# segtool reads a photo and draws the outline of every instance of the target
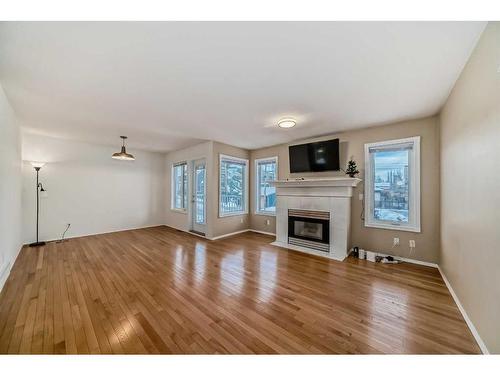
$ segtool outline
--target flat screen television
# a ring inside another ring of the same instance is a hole
[[[295,145],[289,147],[290,173],[309,172],[334,171],[340,170],[339,151],[339,139],[331,139],[331,140]]]

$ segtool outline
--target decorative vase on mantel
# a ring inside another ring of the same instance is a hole
[[[353,178],[357,176],[356,175],[360,173],[358,169],[357,168],[356,162],[351,158],[352,159],[348,161],[348,165],[345,173],[350,176],[349,177]]]

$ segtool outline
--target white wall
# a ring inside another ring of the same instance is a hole
[[[41,198],[40,227],[40,240],[53,240],[61,237],[67,223],[72,223],[66,237],[85,235],[164,224],[164,155],[159,153],[143,152],[131,149],[127,150],[137,158],[134,162],[113,160],[110,155],[120,149],[120,141],[117,137],[116,148],[53,138],[31,134],[23,134],[22,140],[23,176],[23,242],[28,243],[35,241],[36,195],[35,185],[36,173],[28,161],[35,160],[48,162],[40,171],[40,179],[48,193],[48,198]]]
[[[0,84],[0,290],[1,290],[9,274],[10,269],[13,265],[22,244],[21,237],[21,142],[20,131],[13,111],[4,93],[3,89]]]

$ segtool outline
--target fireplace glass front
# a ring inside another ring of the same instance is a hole
[[[304,210],[289,210],[288,219],[288,235],[289,243],[298,244],[298,243],[303,246],[309,244],[317,249],[320,244],[327,246],[321,246],[321,249],[327,249],[330,242],[329,223],[329,212]]]

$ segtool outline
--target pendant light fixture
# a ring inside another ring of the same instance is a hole
[[[127,138],[127,136],[120,136],[121,139],[122,137],[122,143],[121,152],[115,153],[112,156],[113,159],[122,160],[135,160],[135,158],[132,154],[128,154],[126,151],[125,145],[125,141]]]

